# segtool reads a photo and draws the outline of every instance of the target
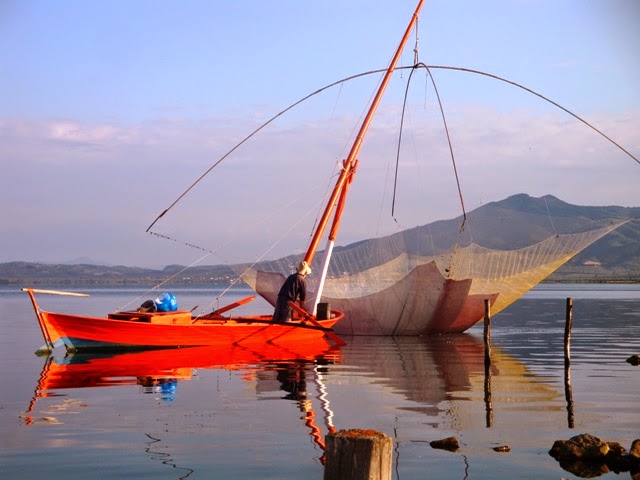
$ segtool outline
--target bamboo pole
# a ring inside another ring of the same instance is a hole
[[[318,222],[317,227],[304,258],[308,265],[311,265],[319,244],[320,240],[323,235],[336,202],[341,197],[338,203],[339,210],[336,218],[334,214],[334,226],[331,230],[331,235],[335,236],[340,222],[340,213],[346,199],[346,192],[342,195],[346,183],[352,181],[353,171],[357,164],[357,157],[371,122],[402,53],[405,45],[409,38],[418,19],[418,15],[425,0],[419,0],[418,4],[399,44],[388,66],[378,89],[371,103],[348,155],[344,161],[342,169],[325,209]],[[324,285],[324,271],[318,285]],[[332,245],[333,241],[329,237],[327,245]],[[318,299],[321,295],[322,289],[318,288]],[[325,250],[330,250],[331,246]]]
[[[80,293],[54,290],[34,289],[28,288],[22,288],[21,291],[26,292],[40,293],[45,294],[49,294],[69,296],[88,297],[89,294]]]

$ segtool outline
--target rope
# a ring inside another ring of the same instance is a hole
[[[305,101],[326,90],[333,87],[358,78],[374,74],[378,74],[387,70],[385,69],[377,69],[346,77],[320,88],[288,106],[266,121],[244,138],[221,157],[199,177],[172,203],[157,216],[145,232],[149,232],[156,223],[178,203],[207,175],[216,167],[229,157],[232,153],[256,134],[278,118]],[[522,89],[548,102],[564,111],[589,127],[614,145],[639,164],[640,160],[608,136],[586,121],[579,116],[554,101],[535,91],[515,82],[496,75],[481,71],[462,67],[445,66],[437,65],[427,65],[420,63],[412,66],[404,67],[396,67],[396,70],[410,69],[414,69],[417,65],[428,70],[433,83],[433,78],[430,72],[431,69],[439,69],[459,71],[486,76],[504,82]]]
[[[451,158],[462,210],[463,216],[463,226],[466,221],[466,214],[462,192],[453,149],[452,143],[447,124],[443,106],[438,91],[437,87],[429,69],[430,68],[421,63],[415,65],[411,71],[405,91],[401,120],[400,130],[398,142],[393,196],[392,207],[392,215],[394,215],[395,207],[397,181],[400,155],[400,151],[405,114],[408,92],[413,74],[418,68],[426,68],[428,75],[431,79],[438,102],[448,143]]]
[[[552,216],[550,212],[546,197],[547,196],[543,196],[543,198],[548,215],[553,231],[556,235],[557,237],[558,235],[558,234],[555,227]]]
[[[226,159],[237,149],[260,131],[278,118],[305,101],[326,90],[335,86],[357,78],[386,71],[386,69],[381,69],[362,73],[350,76],[337,81],[323,87],[300,99],[279,112],[254,130],[228,151],[221,157],[188,187],[179,197],[157,216],[147,229],[146,232],[149,232],[156,223],[178,203],[205,177],[216,167],[222,163]]]
[[[608,136],[579,116],[556,102],[529,88],[510,80],[485,72],[461,67],[441,66],[426,66],[425,64],[424,68],[431,69],[440,69],[461,71],[485,76],[510,84],[526,91],[548,102],[572,116],[596,132],[617,147],[637,163],[640,164],[640,160]]]

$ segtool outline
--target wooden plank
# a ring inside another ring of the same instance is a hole
[[[348,344],[338,336],[331,330],[322,328],[322,326],[313,316],[298,305],[291,301],[287,303],[297,312],[302,315],[305,320],[312,324],[325,330],[325,335],[335,342],[338,346],[344,346]]]
[[[62,295],[69,296],[88,297],[89,294],[73,292],[62,291],[54,290],[36,289],[26,288],[22,288],[21,291],[25,292],[29,292],[47,294]]]
[[[218,315],[250,302],[252,301],[257,297],[254,295],[242,299],[235,302],[222,307],[218,309],[211,312],[210,315]]]

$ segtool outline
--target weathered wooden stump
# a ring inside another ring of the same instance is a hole
[[[349,429],[326,435],[326,459],[324,475],[324,480],[391,480],[392,452],[393,443],[391,438],[381,432],[371,430]]]

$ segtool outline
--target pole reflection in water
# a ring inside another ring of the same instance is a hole
[[[484,397],[486,413],[486,427],[491,428],[493,424],[493,407],[492,403],[491,382],[491,365],[485,361],[485,369],[484,392]]]
[[[564,377],[565,397],[567,404],[567,424],[568,428],[573,429],[574,427],[574,413],[573,398],[571,384],[570,365],[565,363]]]

